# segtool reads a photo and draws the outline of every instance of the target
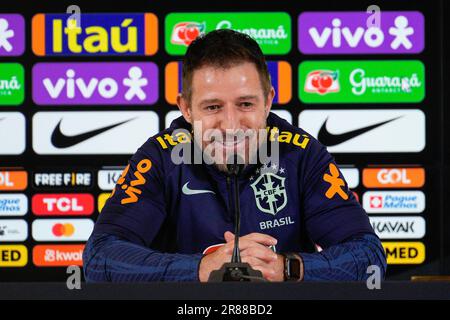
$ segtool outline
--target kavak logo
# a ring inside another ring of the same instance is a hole
[[[267,65],[273,87],[275,88],[276,94],[272,103],[281,104],[286,104],[292,99],[292,68],[288,61],[267,61]],[[171,62],[166,65],[165,72],[165,96],[168,103],[175,105],[178,94],[182,91],[182,62],[176,61],[178,62]]]
[[[25,22],[23,17],[19,14],[6,14],[0,13],[0,56],[19,56],[23,54],[25,47]]]
[[[40,215],[47,216],[52,215],[56,216],[67,215],[89,215],[93,213],[94,209],[94,197],[90,194],[77,194],[35,194],[32,198],[32,210],[35,215]]]
[[[93,230],[94,224],[92,220],[88,219],[38,219],[32,222],[32,235],[35,241],[87,241]]]
[[[35,172],[33,175],[33,183],[35,188],[53,189],[57,189],[64,188],[65,190],[70,189],[88,188],[92,186],[92,174],[89,172],[62,172]]]
[[[28,211],[28,199],[25,194],[11,193],[4,193],[0,195],[0,217],[7,216],[24,216]]]
[[[425,180],[425,168],[367,168],[363,170],[363,183],[366,188],[419,188],[423,187]]]
[[[5,105],[19,105],[23,103],[24,99],[24,89],[25,85],[24,78],[24,69],[22,65],[17,63],[0,63],[0,106]]]
[[[399,152],[419,152],[423,150],[425,146],[425,114],[420,110],[399,110],[392,109],[388,110],[306,110],[300,113],[299,118],[299,124],[303,129],[311,134],[315,137],[323,144],[328,147],[328,151],[333,152],[351,153],[358,152],[363,153],[386,152],[398,153]]]
[[[291,48],[291,19],[288,13],[282,12],[217,12],[213,13],[198,12],[194,13],[171,13],[166,16],[165,21],[165,41],[166,51],[172,55],[184,55],[189,44],[201,34],[218,29],[232,29],[246,34],[253,38],[259,45],[264,54],[285,54],[289,52]]]
[[[299,98],[306,103],[356,103],[393,102],[397,103],[406,102],[421,102],[425,95],[425,70],[422,62],[413,60],[397,60],[395,61],[306,61],[301,63],[299,67]]]
[[[156,64],[149,62],[111,62],[89,63],[75,63],[38,63],[33,68],[33,101],[38,105],[81,105],[86,104],[95,105],[153,104],[158,100],[158,70]]]
[[[37,112],[33,118],[33,150],[39,154],[132,154],[151,136],[157,133],[159,129],[159,122],[156,113],[152,111],[121,111],[93,112]]]
[[[391,54],[420,53],[424,47],[424,32],[425,24],[423,14],[417,11],[381,11],[378,18],[364,12],[303,12],[298,19],[298,37],[299,50],[305,54],[378,54],[382,53]],[[369,18],[374,18],[372,24],[368,23]]]
[[[83,13],[79,26],[76,19],[72,18],[70,14],[36,14],[32,19],[32,51],[39,56],[114,55],[124,55],[147,56],[156,54],[158,46],[158,24],[157,17],[151,13]]]
[[[0,155],[18,155],[22,154],[25,150],[26,146],[26,123],[25,118],[23,114],[19,112],[0,112]]]
[[[369,218],[373,228],[377,235],[382,239],[420,239],[425,236],[425,219],[419,216],[415,217],[392,216],[390,217],[375,217],[371,216]]]

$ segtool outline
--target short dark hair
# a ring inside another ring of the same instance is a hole
[[[266,99],[270,91],[271,86],[270,74],[263,54],[257,42],[248,35],[229,29],[219,29],[199,36],[190,44],[184,57],[182,67],[182,95],[187,101],[191,102],[192,88],[192,80],[194,71],[204,66],[210,66],[222,68],[228,68],[240,63],[247,62],[254,63],[259,74],[262,88]]]

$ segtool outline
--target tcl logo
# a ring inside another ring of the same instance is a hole
[[[422,168],[372,168],[368,169],[363,169],[363,182],[366,188],[419,188],[423,186],[425,182],[425,170]]]
[[[33,196],[32,201],[32,210],[34,214],[39,215],[89,215],[93,213],[94,207],[94,197],[90,194],[38,194]]]

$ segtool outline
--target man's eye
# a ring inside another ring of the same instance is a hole
[[[212,111],[217,110],[221,107],[218,105],[209,105],[211,106],[207,106],[206,109],[207,110]]]
[[[253,103],[249,102],[243,102],[240,104],[242,107],[249,108],[247,107],[252,107],[253,105]]]

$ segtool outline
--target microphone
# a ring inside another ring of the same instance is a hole
[[[233,193],[235,221],[235,232],[234,234],[235,238],[232,258],[230,263],[224,263],[220,269],[212,271],[207,282],[245,281],[266,281],[263,277],[261,272],[252,268],[248,263],[242,263],[241,259],[239,246],[240,226],[240,203],[238,178],[242,172],[244,167],[244,162],[240,156],[234,155],[232,161],[227,161],[228,176],[227,181],[232,177],[234,188]]]

